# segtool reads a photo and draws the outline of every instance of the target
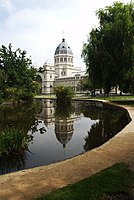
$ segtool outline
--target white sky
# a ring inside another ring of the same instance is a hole
[[[9,46],[7,45],[12,42],[13,49],[19,48],[27,51],[27,57],[31,56],[33,64],[39,66],[43,66],[44,62],[49,62],[53,63],[53,59],[55,50],[58,45],[62,40],[64,30],[64,36],[68,44],[71,48],[73,52],[74,56],[74,65],[84,70],[85,66],[81,58],[81,53],[83,42],[86,42],[88,33],[92,30],[90,29],[97,27],[98,20],[95,14],[97,10],[106,6],[112,5],[116,1],[110,0],[92,0],[94,1],[86,0],[24,0],[0,0],[0,46],[3,45]],[[122,0],[119,2],[127,3],[131,2],[128,0]]]

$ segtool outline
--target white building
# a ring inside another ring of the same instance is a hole
[[[46,63],[43,66],[44,72],[38,74],[41,76],[42,82],[42,93],[45,94],[49,94],[53,93],[53,89],[54,87],[62,85],[67,86],[71,86],[75,92],[80,92],[80,85],[79,87],[80,79],[81,79],[85,76],[85,72],[80,70],[80,68],[74,66],[73,63],[73,55],[72,51],[70,47],[66,42],[64,38],[63,37],[62,41],[57,47],[54,54],[54,65]]]

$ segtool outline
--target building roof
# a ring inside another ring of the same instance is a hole
[[[79,77],[87,76],[87,75],[85,71],[81,71],[79,72],[73,73],[67,76],[56,77],[56,80],[65,79],[76,78],[74,77],[81,76]]]
[[[55,51],[55,55],[60,54],[68,54],[73,55],[72,51],[69,45],[66,43],[64,38],[63,37],[62,41],[57,47]]]

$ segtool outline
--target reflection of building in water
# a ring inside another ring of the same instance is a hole
[[[74,122],[74,118],[70,117],[71,118],[55,119],[55,133],[58,140],[62,145],[63,143],[63,148],[65,148],[67,143],[69,142],[72,137],[74,129],[73,126]]]
[[[54,109],[55,105],[54,107],[55,102],[49,99],[43,99],[41,100],[42,108],[41,112],[36,115],[36,118],[40,119],[38,120],[43,120],[45,125],[48,127],[51,125],[53,125],[55,121],[55,107]]]
[[[42,99],[41,103],[42,105],[42,111],[36,115],[36,118],[39,120],[43,120],[45,125],[48,127],[55,124],[55,132],[57,140],[63,145],[63,148],[65,148],[67,143],[71,140],[74,130],[74,121],[75,121],[80,118],[80,115],[78,115],[74,113],[69,117],[65,117],[65,115],[63,118],[55,116],[55,101],[48,99]],[[73,106],[76,107],[77,107],[78,104],[73,102]]]

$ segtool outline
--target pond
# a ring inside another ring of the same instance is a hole
[[[92,101],[72,101],[71,105],[67,107],[61,106],[57,108],[55,100],[45,99],[39,99],[35,100],[31,103],[20,105],[4,105],[0,107],[0,133],[10,127],[19,128],[24,130],[26,134],[30,136],[28,147],[23,153],[19,154],[14,154],[10,153],[9,155],[0,155],[0,174],[8,173],[44,165],[61,161],[75,156],[83,153],[99,146],[106,142],[120,131],[130,122],[130,118],[128,112],[124,109],[120,107],[110,105],[105,103]]]

